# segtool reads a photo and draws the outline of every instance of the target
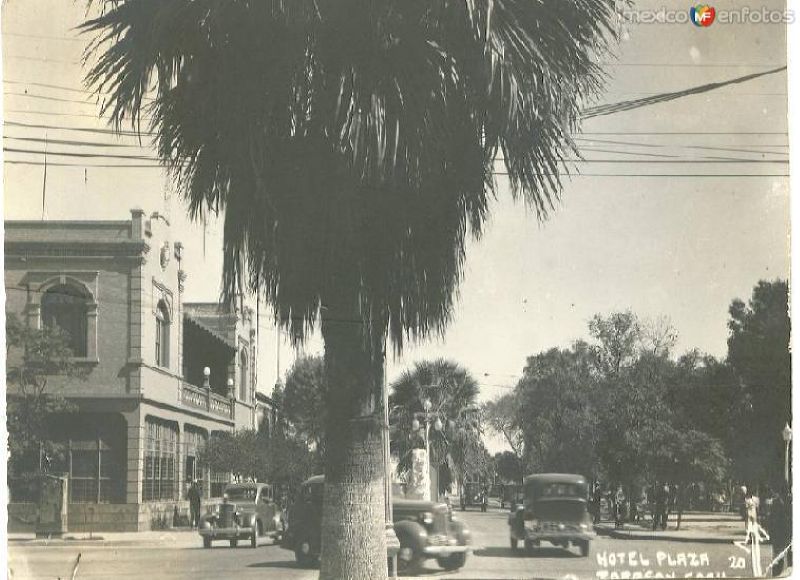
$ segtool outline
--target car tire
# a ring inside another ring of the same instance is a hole
[[[448,571],[455,571],[465,566],[467,554],[465,553],[456,553],[446,557],[440,558],[437,561],[439,566]]]
[[[231,549],[232,548],[236,548],[238,545],[238,539],[232,539],[229,541]]]
[[[203,540],[203,547],[206,549],[210,549],[212,546],[212,542],[210,537],[204,535]]]
[[[401,575],[407,575],[416,573],[419,569],[421,565],[422,559],[412,542],[408,539],[401,535],[399,538],[400,546],[397,557],[397,572]]]

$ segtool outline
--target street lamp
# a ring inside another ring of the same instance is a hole
[[[788,485],[789,482],[789,448],[792,438],[792,430],[787,422],[782,432],[782,436],[785,443],[785,480]]]

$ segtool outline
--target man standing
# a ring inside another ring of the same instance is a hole
[[[198,480],[194,479],[187,493],[190,505],[190,515],[192,528],[198,528],[200,520],[201,498],[201,494]]]

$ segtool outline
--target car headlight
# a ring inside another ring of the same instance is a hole
[[[423,524],[428,525],[432,524],[434,519],[433,514],[430,512],[426,512],[421,515],[421,520]]]
[[[207,529],[211,528],[211,524],[209,520],[203,520],[201,523],[201,528],[206,529]]]
[[[584,523],[581,523],[580,526],[581,529],[585,530],[589,528],[588,524]]]

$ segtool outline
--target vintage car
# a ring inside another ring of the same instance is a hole
[[[236,547],[239,540],[250,540],[251,547],[256,548],[259,537],[269,537],[278,540],[284,529],[282,511],[275,501],[272,485],[260,483],[240,483],[227,485],[223,494],[223,501],[214,512],[201,518],[199,531],[205,548],[210,548],[214,540],[228,540],[231,547]]]
[[[526,548],[529,552],[543,541],[566,548],[577,546],[582,556],[589,555],[590,542],[595,536],[587,503],[588,487],[584,476],[569,474],[537,474],[524,477],[524,502],[509,514],[510,540],[511,548],[516,549],[519,541],[523,541]]]
[[[479,482],[465,482],[462,487],[460,499],[460,505],[462,512],[468,507],[476,507],[480,508],[482,512],[486,512],[488,505],[488,498],[486,486]]]
[[[420,500],[401,499],[396,497],[392,501],[394,529],[400,543],[398,555],[398,568],[400,572],[409,573],[420,567],[426,559],[435,559],[440,566],[447,570],[455,570],[464,566],[469,549],[471,538],[470,532],[462,522],[452,517],[447,504]],[[281,543],[282,547],[294,551],[298,563],[302,566],[314,566],[319,558],[321,547],[321,528],[324,476],[314,476],[302,484],[295,502],[289,511],[287,528]]]

